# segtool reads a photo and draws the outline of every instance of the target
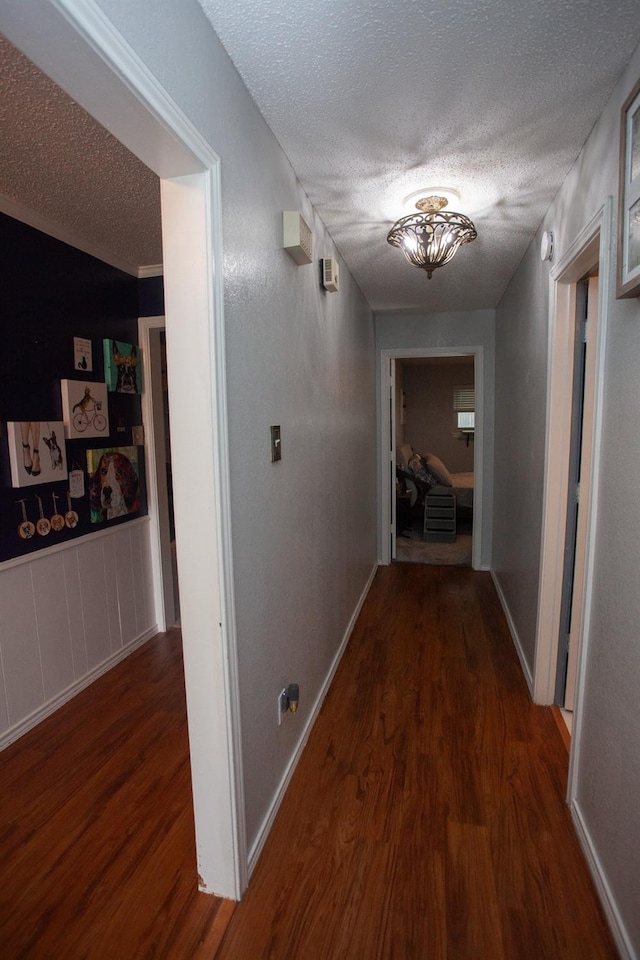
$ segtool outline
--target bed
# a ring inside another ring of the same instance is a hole
[[[471,516],[473,510],[474,472],[451,473],[437,456],[432,453],[421,455],[414,452],[410,444],[403,444],[397,449],[396,466],[403,479],[410,494],[412,507],[417,501],[422,500],[426,492],[452,494],[456,495],[456,506],[459,514]]]

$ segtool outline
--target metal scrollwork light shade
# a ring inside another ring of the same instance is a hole
[[[390,244],[399,248],[409,263],[425,270],[430,280],[434,270],[448,263],[455,255],[461,245],[476,239],[477,233],[472,221],[462,214],[443,211],[448,201],[443,197],[433,196],[421,199],[415,204],[420,213],[407,216],[397,221],[389,232],[387,239]]]

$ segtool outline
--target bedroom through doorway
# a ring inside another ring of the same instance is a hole
[[[420,357],[400,357],[395,359],[394,394],[392,432],[394,436],[395,470],[395,552],[394,561],[438,565],[472,566],[473,546],[473,509],[475,446],[475,359],[473,354]]]

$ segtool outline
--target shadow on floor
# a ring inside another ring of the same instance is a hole
[[[437,565],[471,566],[472,560],[472,519],[458,519],[455,543],[434,543],[423,540],[423,519],[421,513],[413,516],[411,526],[397,537],[396,548],[396,561]]]

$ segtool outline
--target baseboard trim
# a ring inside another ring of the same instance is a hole
[[[301,756],[338,666],[343,655],[358,617],[369,591],[378,568],[377,562],[371,572],[348,624],[339,647],[302,732],[300,739],[285,771],[268,812],[252,845],[248,855],[248,876],[252,874],[268,836],[293,774]]]
[[[571,805],[571,812],[577,835],[596,887],[599,898],[605,912],[611,932],[621,956],[621,960],[639,960],[627,932],[625,925],[618,909],[616,901],[597,853],[580,807],[575,799]]]
[[[158,633],[157,625],[154,625],[108,658],[36,710],[3,733],[0,737],[0,751],[5,749],[45,719],[54,713],[67,702],[143,644]]]
[[[531,696],[533,699],[533,676],[530,668],[526,660],[521,643],[506,600],[494,570],[492,568],[491,576],[509,628]]]

